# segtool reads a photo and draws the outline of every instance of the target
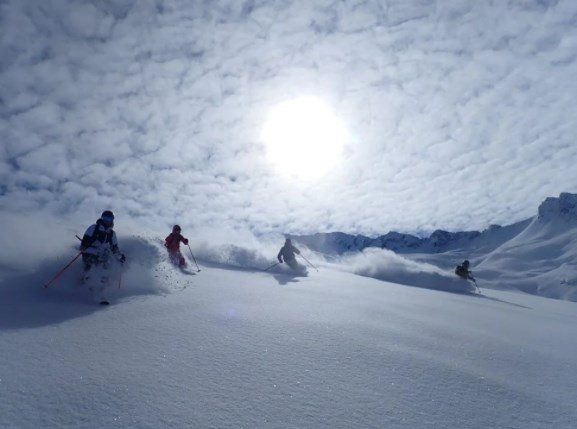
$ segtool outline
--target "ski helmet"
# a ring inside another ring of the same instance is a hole
[[[102,213],[101,218],[112,218],[112,220],[114,219],[114,215],[112,211],[108,210],[107,210]]]
[[[174,225],[173,228],[173,232],[179,232],[181,231],[181,227],[178,225]]]
[[[114,224],[114,216],[112,211],[108,210],[107,210],[102,213],[101,218],[102,221],[105,226],[110,227]]]
[[[464,266],[469,266],[470,264],[469,260],[464,260],[463,263]]]

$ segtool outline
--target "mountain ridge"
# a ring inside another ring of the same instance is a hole
[[[321,253],[328,258],[341,258],[380,249],[397,253],[407,259],[422,263],[428,263],[450,272],[464,259],[470,260],[472,269],[480,285],[494,289],[513,289],[527,293],[551,298],[577,301],[577,194],[562,193],[557,197],[546,198],[539,206],[536,215],[526,220],[505,226],[493,225],[481,232],[475,231],[448,232],[439,229],[424,239],[407,234],[391,232],[373,239],[340,233],[317,234],[309,236],[293,236],[298,244]]]
[[[434,231],[427,237],[422,238],[411,234],[392,231],[374,238],[361,235],[355,235],[341,232],[318,233],[307,235],[300,235],[288,234],[287,237],[292,239],[314,251],[330,255],[341,255],[351,252],[361,252],[367,248],[378,248],[390,250],[400,254],[421,253],[443,253],[451,250],[473,248],[480,244],[487,253],[494,250],[520,233],[535,219],[542,223],[551,222],[555,220],[577,224],[577,195],[565,192],[556,197],[548,197],[539,206],[536,216],[508,225],[503,226],[494,224],[482,231],[460,231],[452,232],[440,229]]]

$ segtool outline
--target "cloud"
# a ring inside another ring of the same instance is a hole
[[[483,228],[492,223],[511,223],[533,215],[542,199],[572,189],[577,180],[575,135],[577,130],[571,114],[576,90],[573,77],[577,59],[577,6],[571,2],[515,1],[504,4],[423,1],[357,2],[321,1],[180,3],[173,1],[10,1],[0,3],[0,82],[0,191],[0,211],[43,210],[54,213],[98,213],[109,206],[133,219],[157,219],[163,225],[178,219],[208,228],[223,225],[254,230],[301,233],[335,230],[376,235],[391,230],[410,232]],[[307,95],[320,97],[333,108],[353,136],[338,167],[316,183],[286,180],[267,165],[259,135],[269,111],[281,101]]]

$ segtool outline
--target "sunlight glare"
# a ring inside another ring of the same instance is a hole
[[[319,99],[314,97],[302,97],[284,102],[274,108],[263,128],[261,137],[265,144],[269,161],[277,171],[306,180],[316,179],[331,170],[339,160],[348,134],[341,122],[333,113],[330,108]]]

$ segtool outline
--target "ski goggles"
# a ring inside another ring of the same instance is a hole
[[[113,224],[114,218],[115,217],[111,217],[107,216],[101,218],[104,223],[109,224]]]

